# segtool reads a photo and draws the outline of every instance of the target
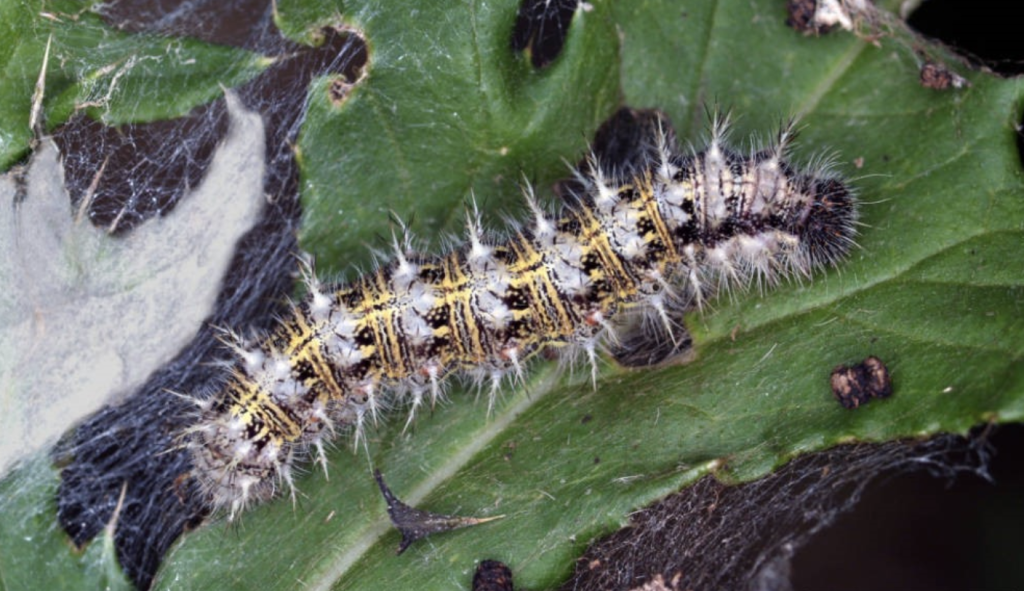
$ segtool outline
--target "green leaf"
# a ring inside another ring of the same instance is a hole
[[[88,547],[80,551],[72,549],[61,529],[55,524],[56,506],[55,501],[60,478],[50,467],[45,454],[20,467],[13,475],[0,481],[0,504],[4,517],[0,522],[0,540],[4,551],[0,555],[0,589],[8,590],[47,589],[105,589],[111,591],[133,589],[121,571],[114,552],[112,536],[103,533]]]
[[[110,126],[182,116],[192,108],[221,96],[223,87],[233,87],[255,76],[270,63],[266,58],[241,49],[215,46],[190,39],[172,38],[149,34],[129,34],[113,30],[104,24],[93,8],[73,0],[1,0],[0,6],[0,80],[0,171],[27,155],[32,133],[30,118],[35,95],[42,95],[41,124],[52,130],[80,110]],[[45,62],[46,74],[41,94],[37,85]]]
[[[323,86],[315,86],[301,143],[308,217],[301,237],[323,265],[335,268],[369,261],[364,244],[390,232],[386,211],[415,216],[413,227],[428,237],[458,226],[462,204],[471,190],[487,212],[521,211],[514,186],[521,170],[541,188],[566,172],[559,159],[575,162],[613,98],[600,76],[616,73],[625,104],[666,110],[681,136],[698,144],[709,102],[734,110],[738,142],[754,132],[769,136],[788,115],[800,114],[803,141],[796,158],[806,162],[824,150],[837,152],[863,203],[860,247],[840,269],[764,293],[737,293],[690,317],[697,359],[688,365],[635,371],[607,369],[594,389],[581,374],[561,379],[556,369],[539,366],[532,382],[510,393],[491,418],[471,393],[460,393],[403,434],[401,418],[372,431],[368,448],[332,452],[330,481],[316,470],[297,483],[302,493],[294,507],[285,500],[252,510],[237,527],[219,523],[189,536],[177,549],[161,580],[195,588],[245,588],[258,581],[270,588],[467,588],[477,560],[496,557],[510,564],[522,588],[549,589],[567,576],[577,555],[591,539],[624,524],[630,512],[711,472],[730,482],[754,480],[795,455],[854,440],[877,441],[963,431],[982,421],[1019,421],[1024,411],[1024,270],[1019,263],[1024,243],[1024,199],[1013,128],[1021,110],[1022,82],[971,72],[969,88],[939,92],[921,87],[909,36],[895,25],[876,45],[847,32],[811,39],[786,28],[780,3],[728,1],[681,6],[669,1],[643,3],[594,2],[574,20],[565,52],[548,71],[535,72],[505,54],[515,2],[471,4],[469,12],[348,3],[344,15],[371,44],[368,76],[340,108],[328,104]],[[389,529],[384,505],[370,475],[370,464],[381,469],[393,490],[406,501],[442,514],[507,515],[503,520],[430,538],[397,557],[398,533]],[[831,368],[873,354],[887,362],[895,381],[895,397],[851,412],[833,401],[828,382]]]
[[[877,441],[963,431],[982,421],[1020,421],[1024,412],[1024,268],[1024,182],[1014,142],[1024,83],[971,72],[969,88],[940,92],[919,87],[915,48],[942,53],[894,28],[875,44],[843,31],[815,39],[785,28],[783,7],[774,0],[724,0],[714,3],[592,1],[574,20],[563,56],[540,73],[507,53],[516,2],[482,2],[447,11],[419,1],[414,8],[387,2],[333,4],[311,0],[278,2],[281,28],[300,40],[339,18],[364,34],[370,47],[367,76],[339,106],[329,101],[326,79],[314,84],[299,146],[308,219],[301,238],[324,268],[369,264],[368,248],[390,233],[389,210],[412,221],[413,229],[436,246],[440,232],[456,229],[471,191],[492,221],[503,212],[522,213],[516,182],[525,174],[541,191],[583,155],[586,141],[617,103],[664,109],[682,137],[699,145],[706,104],[717,103],[736,113],[735,139],[774,132],[781,120],[799,113],[804,136],[796,158],[805,161],[827,149],[837,152],[863,203],[860,247],[841,268],[765,293],[735,293],[687,319],[695,337],[696,359],[687,365],[631,371],[605,367],[595,389],[587,377],[538,362],[528,385],[509,391],[492,416],[472,392],[454,392],[450,403],[420,416],[406,433],[401,414],[371,432],[367,447],[352,452],[345,438],[331,454],[329,481],[316,469],[298,479],[299,499],[271,502],[246,513],[237,525],[220,521],[187,535],[171,555],[156,586],[195,589],[291,589],[468,588],[477,560],[497,557],[512,566],[519,588],[550,589],[569,574],[575,558],[592,538],[625,524],[630,512],[711,472],[731,483],[760,477],[795,455],[853,440]],[[372,480],[371,462],[404,501],[440,513],[507,517],[492,523],[435,536],[395,557],[400,535],[389,528],[385,506]],[[871,353],[886,361],[893,375],[895,395],[852,412],[833,401],[827,380],[834,365],[859,361]],[[8,480],[2,497],[26,494]],[[51,520],[33,526],[58,539]]]
[[[345,5],[344,22],[366,38],[370,49],[366,77],[339,107],[327,99],[328,79],[312,85],[309,109],[299,145],[303,170],[303,199],[306,213],[300,238],[304,248],[315,254],[321,271],[340,271],[370,261],[368,246],[387,247],[394,225],[389,225],[390,212],[410,222],[436,249],[443,232],[460,232],[465,222],[464,207],[474,199],[482,209],[493,214],[520,213],[522,176],[543,182],[566,175],[565,159],[580,159],[596,126],[614,110],[618,98],[615,30],[606,5],[578,14],[560,60],[540,73],[509,49],[516,2],[470,3],[455,11],[445,3],[418,3],[414,9],[378,2],[350,2]],[[279,3],[281,29],[290,31],[289,9],[300,0]],[[322,6],[318,14],[332,15],[334,9]]]

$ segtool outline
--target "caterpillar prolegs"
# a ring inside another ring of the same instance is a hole
[[[630,165],[612,171],[592,158],[579,168],[561,211],[550,213],[526,190],[529,219],[498,240],[484,233],[476,210],[468,214],[468,237],[463,245],[436,257],[413,253],[405,240],[396,240],[394,259],[370,273],[344,284],[324,285],[309,273],[306,295],[268,336],[251,343],[231,337],[235,358],[224,387],[201,405],[200,419],[185,435],[194,459],[194,475],[211,507],[235,514],[250,503],[265,500],[292,483],[293,466],[314,453],[324,463],[323,444],[343,425],[357,430],[389,400],[407,401],[413,411],[426,400],[437,401],[451,376],[463,374],[489,386],[492,397],[506,376],[520,376],[528,359],[550,346],[582,351],[593,364],[603,343],[613,337],[625,311],[640,311],[669,338],[681,330],[672,323],[672,312],[696,306],[726,288],[774,284],[785,278],[807,276],[817,269],[838,263],[855,243],[856,201],[849,187],[824,164],[802,172],[786,161],[793,126],[785,127],[774,144],[743,154],[727,146],[727,120],[716,116],[705,148],[682,152],[670,132],[655,131]]]

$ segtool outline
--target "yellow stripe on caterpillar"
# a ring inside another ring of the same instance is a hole
[[[372,418],[389,399],[411,404],[410,419],[426,397],[436,402],[451,375],[465,375],[490,384],[491,401],[506,375],[521,376],[526,361],[548,346],[582,349],[594,365],[601,341],[615,337],[615,326],[626,309],[642,309],[676,343],[670,311],[697,307],[721,289],[770,284],[838,263],[854,244],[857,204],[849,187],[825,168],[801,172],[784,159],[792,131],[784,129],[777,145],[744,156],[725,145],[726,122],[716,117],[707,148],[682,154],[663,133],[652,139],[651,155],[626,174],[604,171],[594,158],[576,174],[579,189],[555,216],[544,212],[527,188],[527,204],[533,219],[501,242],[484,238],[476,209],[470,213],[468,243],[441,256],[421,256],[396,243],[394,260],[347,284],[324,286],[309,271],[307,296],[266,338],[251,344],[233,342],[238,357],[223,389],[204,403],[197,424],[186,434],[194,459],[194,473],[206,502],[233,515],[250,503],[269,499],[283,486],[291,487],[293,467],[333,436],[336,426],[354,426],[358,439],[368,413]]]

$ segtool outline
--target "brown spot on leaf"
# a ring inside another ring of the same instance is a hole
[[[874,356],[870,356],[861,363],[854,366],[841,365],[835,368],[832,372],[830,380],[833,393],[836,398],[844,408],[855,409],[874,398],[886,398],[892,394],[892,387],[891,378],[885,365],[881,360]]]
[[[920,82],[922,86],[937,90],[945,90],[952,86],[954,88],[960,88],[971,85],[966,79],[954,72],[944,65],[929,60],[923,63],[920,70]]]

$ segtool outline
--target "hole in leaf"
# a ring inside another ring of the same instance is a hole
[[[632,109],[628,107],[622,107],[601,124],[591,145],[591,152],[606,172],[616,175],[628,176],[631,171],[639,169],[654,156],[654,146],[650,139],[655,137],[659,129],[665,134],[668,144],[672,145],[675,141],[675,133],[671,122],[665,114],[658,110]],[[556,194],[568,202],[572,202],[576,195],[583,193],[586,189],[577,179],[569,178],[558,182],[555,187]],[[586,171],[589,166],[586,157],[577,163],[576,170]]]
[[[339,107],[348,99],[355,87],[365,79],[367,73],[368,51],[365,39],[359,31],[349,27],[326,27],[321,30],[325,40],[320,52],[328,53],[333,50],[347,57],[337,69],[328,67],[334,74],[328,86],[328,98],[335,107]]]
[[[1016,145],[1019,159],[1021,163],[1022,167],[1024,167],[1024,113],[1023,111],[1015,129]]]
[[[472,591],[513,591],[514,587],[511,569],[503,563],[495,560],[482,560],[478,566],[473,578]]]
[[[922,3],[910,16],[907,21],[910,26],[926,36],[938,39],[979,62],[1004,75],[1013,75],[1024,73],[1024,44],[1020,43],[1020,23],[1015,4],[993,0],[972,3],[968,6],[956,0],[931,0]]]
[[[187,117],[111,128],[80,114],[54,132],[54,139],[63,157],[66,184],[75,209],[83,204],[92,223],[115,234],[124,234],[149,218],[168,212],[190,187],[197,186],[228,126],[222,99],[194,109]],[[232,21],[218,13],[215,18],[200,18],[204,12],[188,11],[191,20],[181,20],[175,12],[161,13],[158,6],[129,11],[117,2],[103,6],[103,15],[112,25],[128,30],[198,37],[211,42],[238,45],[269,56],[284,56],[255,79],[237,89],[247,107],[258,110],[280,135],[295,131],[284,123],[303,111],[303,91],[314,77],[333,73],[345,80],[357,82],[364,76],[368,53],[364,38],[348,27],[323,27],[316,47],[297,45],[282,36],[270,21],[243,20],[252,29],[248,38],[240,40],[232,27],[218,28],[202,23]],[[297,191],[291,144],[285,137],[268,138],[272,151],[267,179],[267,194],[277,197]]]
[[[574,14],[579,4],[578,0],[522,0],[512,36],[512,49],[517,52],[524,52],[528,55],[533,66],[539,69],[548,65],[556,59],[561,52]]]
[[[222,101],[196,108],[190,117],[113,128],[79,114],[54,133],[54,140],[63,156],[65,183],[75,209],[86,209],[92,223],[115,234],[127,231],[153,216],[169,209],[189,188],[198,185],[213,156],[214,149],[227,130],[227,118]]]

